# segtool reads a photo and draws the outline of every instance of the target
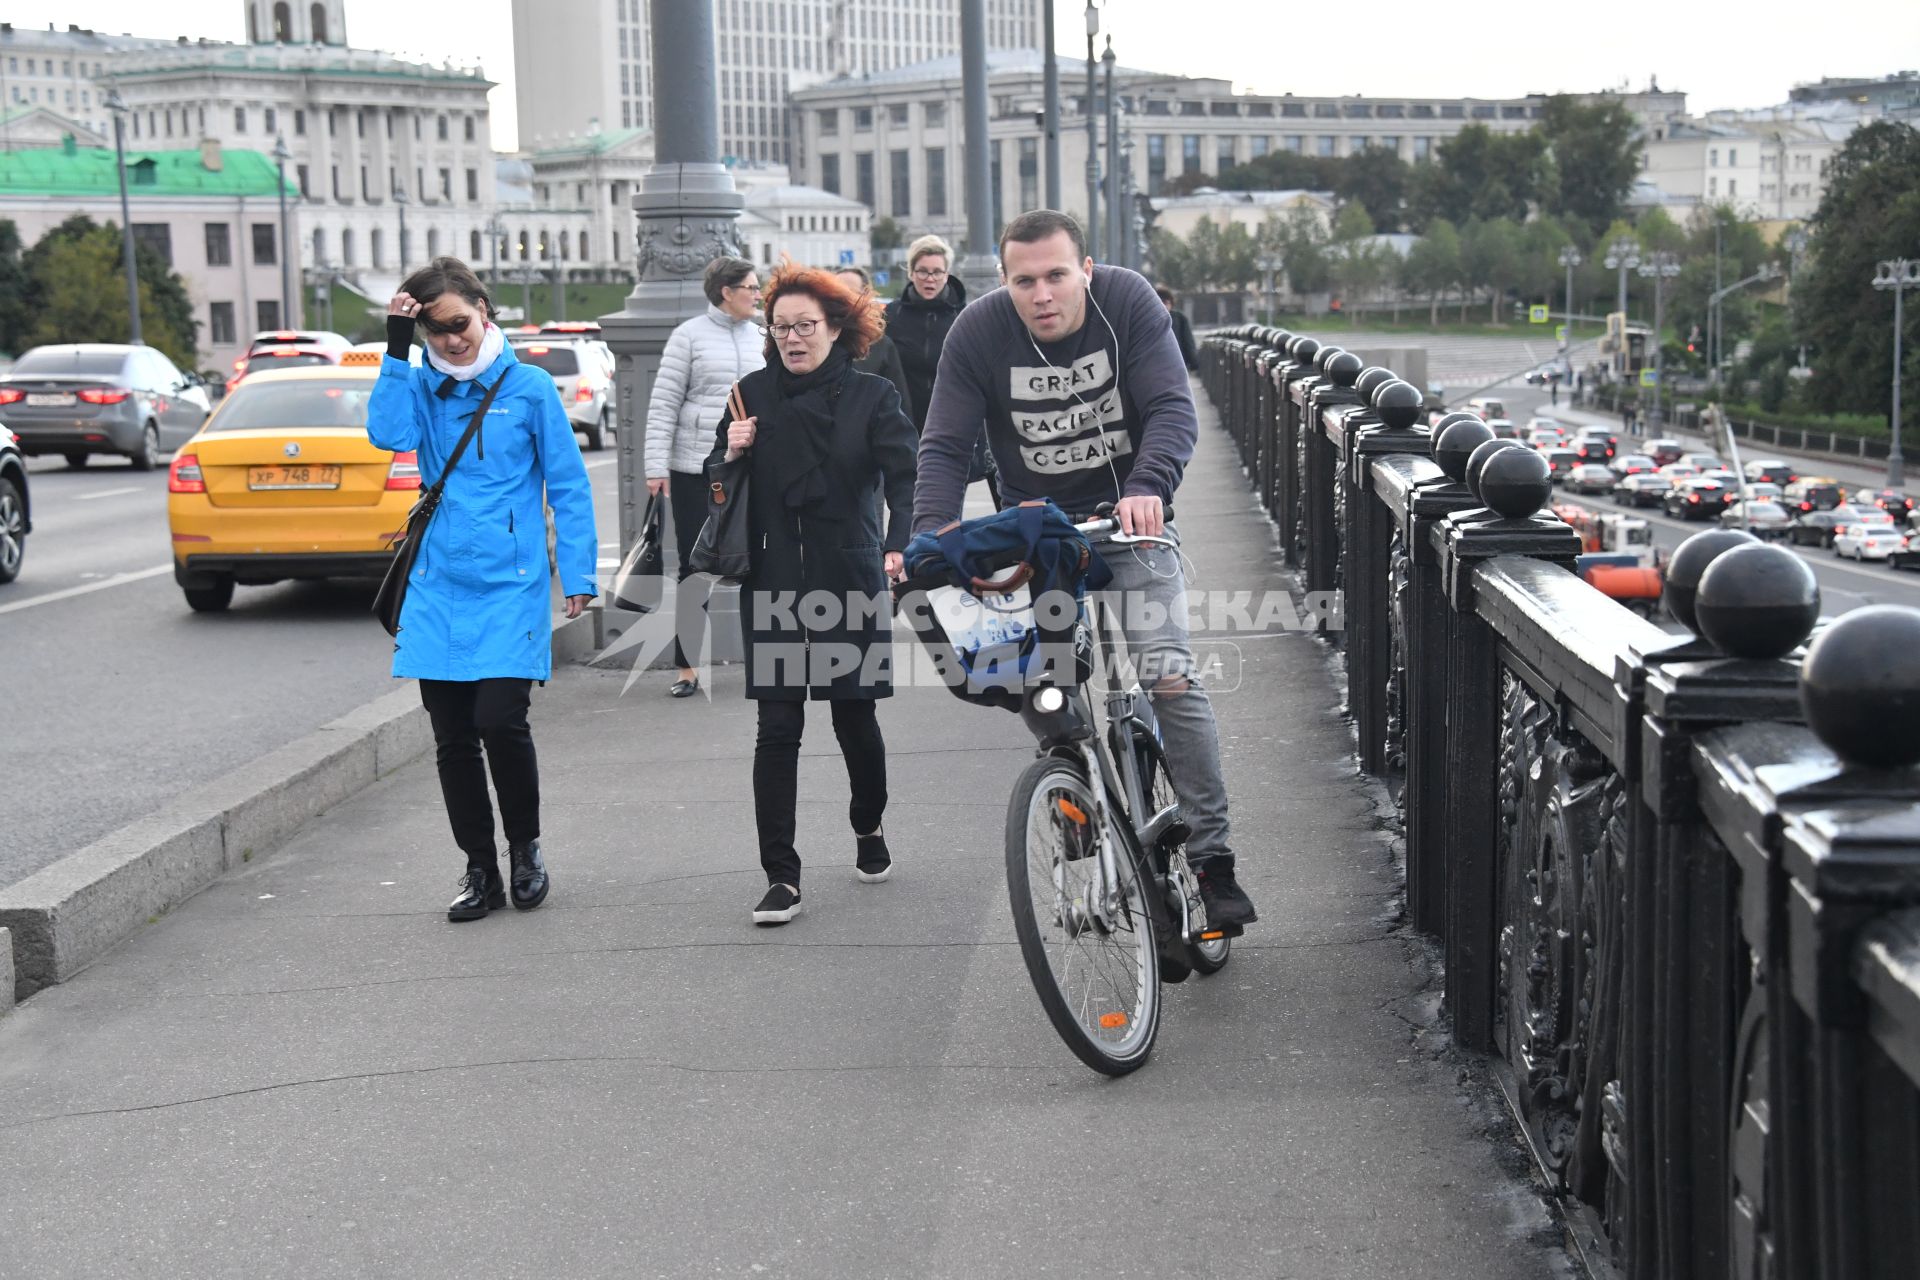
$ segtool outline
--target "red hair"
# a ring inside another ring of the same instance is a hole
[[[863,358],[884,330],[884,315],[870,288],[855,289],[831,271],[784,262],[773,273],[762,296],[763,311],[770,326],[775,305],[781,297],[798,294],[810,297],[820,305],[827,322],[841,331],[835,344],[845,348],[854,359]],[[778,364],[778,350],[770,335],[766,341],[765,355],[770,364]]]

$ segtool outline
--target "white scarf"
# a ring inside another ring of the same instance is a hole
[[[430,343],[424,345],[425,358],[434,369],[461,382],[472,380],[488,369],[498,358],[504,349],[505,341],[503,333],[490,321],[486,326],[478,353],[471,363],[464,365],[454,365],[444,361]]]

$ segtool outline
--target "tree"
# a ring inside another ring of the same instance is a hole
[[[22,257],[27,281],[27,324],[21,338],[22,346],[66,342],[126,342],[131,336],[127,311],[121,234],[118,226],[96,224],[84,215],[74,215],[47,233]],[[185,369],[197,365],[196,321],[184,283],[154,250],[136,244],[136,272],[143,339]]]
[[[1229,290],[1244,289],[1256,283],[1259,277],[1257,264],[1259,249],[1254,237],[1243,223],[1229,222],[1221,232],[1216,247],[1211,281],[1218,287]]]
[[[1381,148],[1368,148],[1348,157],[1340,169],[1333,189],[1340,198],[1363,206],[1376,231],[1389,232],[1401,230],[1405,223],[1405,208],[1411,180],[1411,167],[1394,152]]]
[[[1619,100],[1610,98],[1589,104],[1567,94],[1548,97],[1536,130],[1544,142],[1552,164],[1543,181],[1539,200],[1543,210],[1569,223],[1579,222],[1587,232],[1597,232],[1620,214],[1639,174],[1642,148],[1636,121]]]
[[[906,243],[906,238],[903,230],[893,218],[884,216],[875,220],[870,226],[870,248],[875,252],[902,248]]]
[[[1164,228],[1156,227],[1148,232],[1148,247],[1158,281],[1177,291],[1184,291],[1197,287],[1200,282],[1195,273],[1190,251],[1182,239]]]
[[[1550,168],[1544,139],[1538,132],[1495,134],[1482,125],[1472,123],[1438,147],[1435,164],[1416,166],[1411,200],[1415,225],[1424,225],[1436,217],[1444,217],[1458,224],[1471,218],[1484,221],[1499,217],[1521,222],[1539,198]]]
[[[1503,217],[1489,220],[1469,222],[1462,230],[1462,250],[1463,274],[1470,288],[1483,285],[1490,290],[1490,323],[1499,323],[1502,304],[1519,279],[1521,270],[1519,233],[1516,225]]]
[[[1446,219],[1436,219],[1413,245],[1403,266],[1402,277],[1410,291],[1426,294],[1430,305],[1430,324],[1438,325],[1438,309],[1443,294],[1461,280],[1461,242],[1454,225]]]
[[[1289,212],[1281,226],[1280,250],[1291,289],[1297,294],[1312,294],[1327,291],[1331,280],[1331,265],[1328,253],[1328,236],[1320,218],[1310,208],[1298,207]]]
[[[1183,175],[1167,184],[1168,192],[1184,194],[1199,186],[1211,186],[1220,190],[1338,190],[1347,161],[1333,157],[1308,156],[1298,152],[1282,150],[1259,156],[1216,175]]]
[[[0,351],[16,355],[24,349],[25,326],[30,317],[28,298],[30,282],[23,257],[23,248],[17,227],[11,220],[0,220]]]
[[[1332,272],[1346,303],[1363,298],[1382,283],[1388,263],[1371,239],[1374,234],[1373,224],[1364,206],[1357,202],[1350,202],[1341,209],[1333,227],[1329,252]],[[1357,323],[1357,313],[1349,306],[1347,310],[1351,322]]]
[[[1832,159],[1827,190],[1810,224],[1812,235],[1808,260],[1791,285],[1796,333],[1811,347],[1814,374],[1803,389],[1810,402],[1822,408],[1877,414],[1889,411],[1892,368],[1892,297],[1871,287],[1877,261],[1913,256],[1920,245],[1920,132],[1900,121],[1875,121],[1856,129]],[[1912,359],[1920,345],[1920,297],[1907,296],[1903,350]],[[1920,419],[1920,379],[1914,380],[1914,392],[1903,396],[1903,431]]]

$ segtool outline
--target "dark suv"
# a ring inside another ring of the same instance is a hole
[[[16,437],[6,426],[0,424],[0,584],[10,583],[18,577],[23,562],[25,539],[31,528],[27,467]]]

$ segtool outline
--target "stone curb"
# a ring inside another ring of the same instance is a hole
[[[0,891],[0,1010],[44,987],[68,980],[144,924],[182,904],[223,874],[271,851],[309,820],[423,754],[432,743],[431,727],[416,690],[408,687],[380,697],[312,733],[182,795],[154,813],[112,833]],[[598,610],[554,627],[553,650],[555,665],[576,660],[594,649]]]

